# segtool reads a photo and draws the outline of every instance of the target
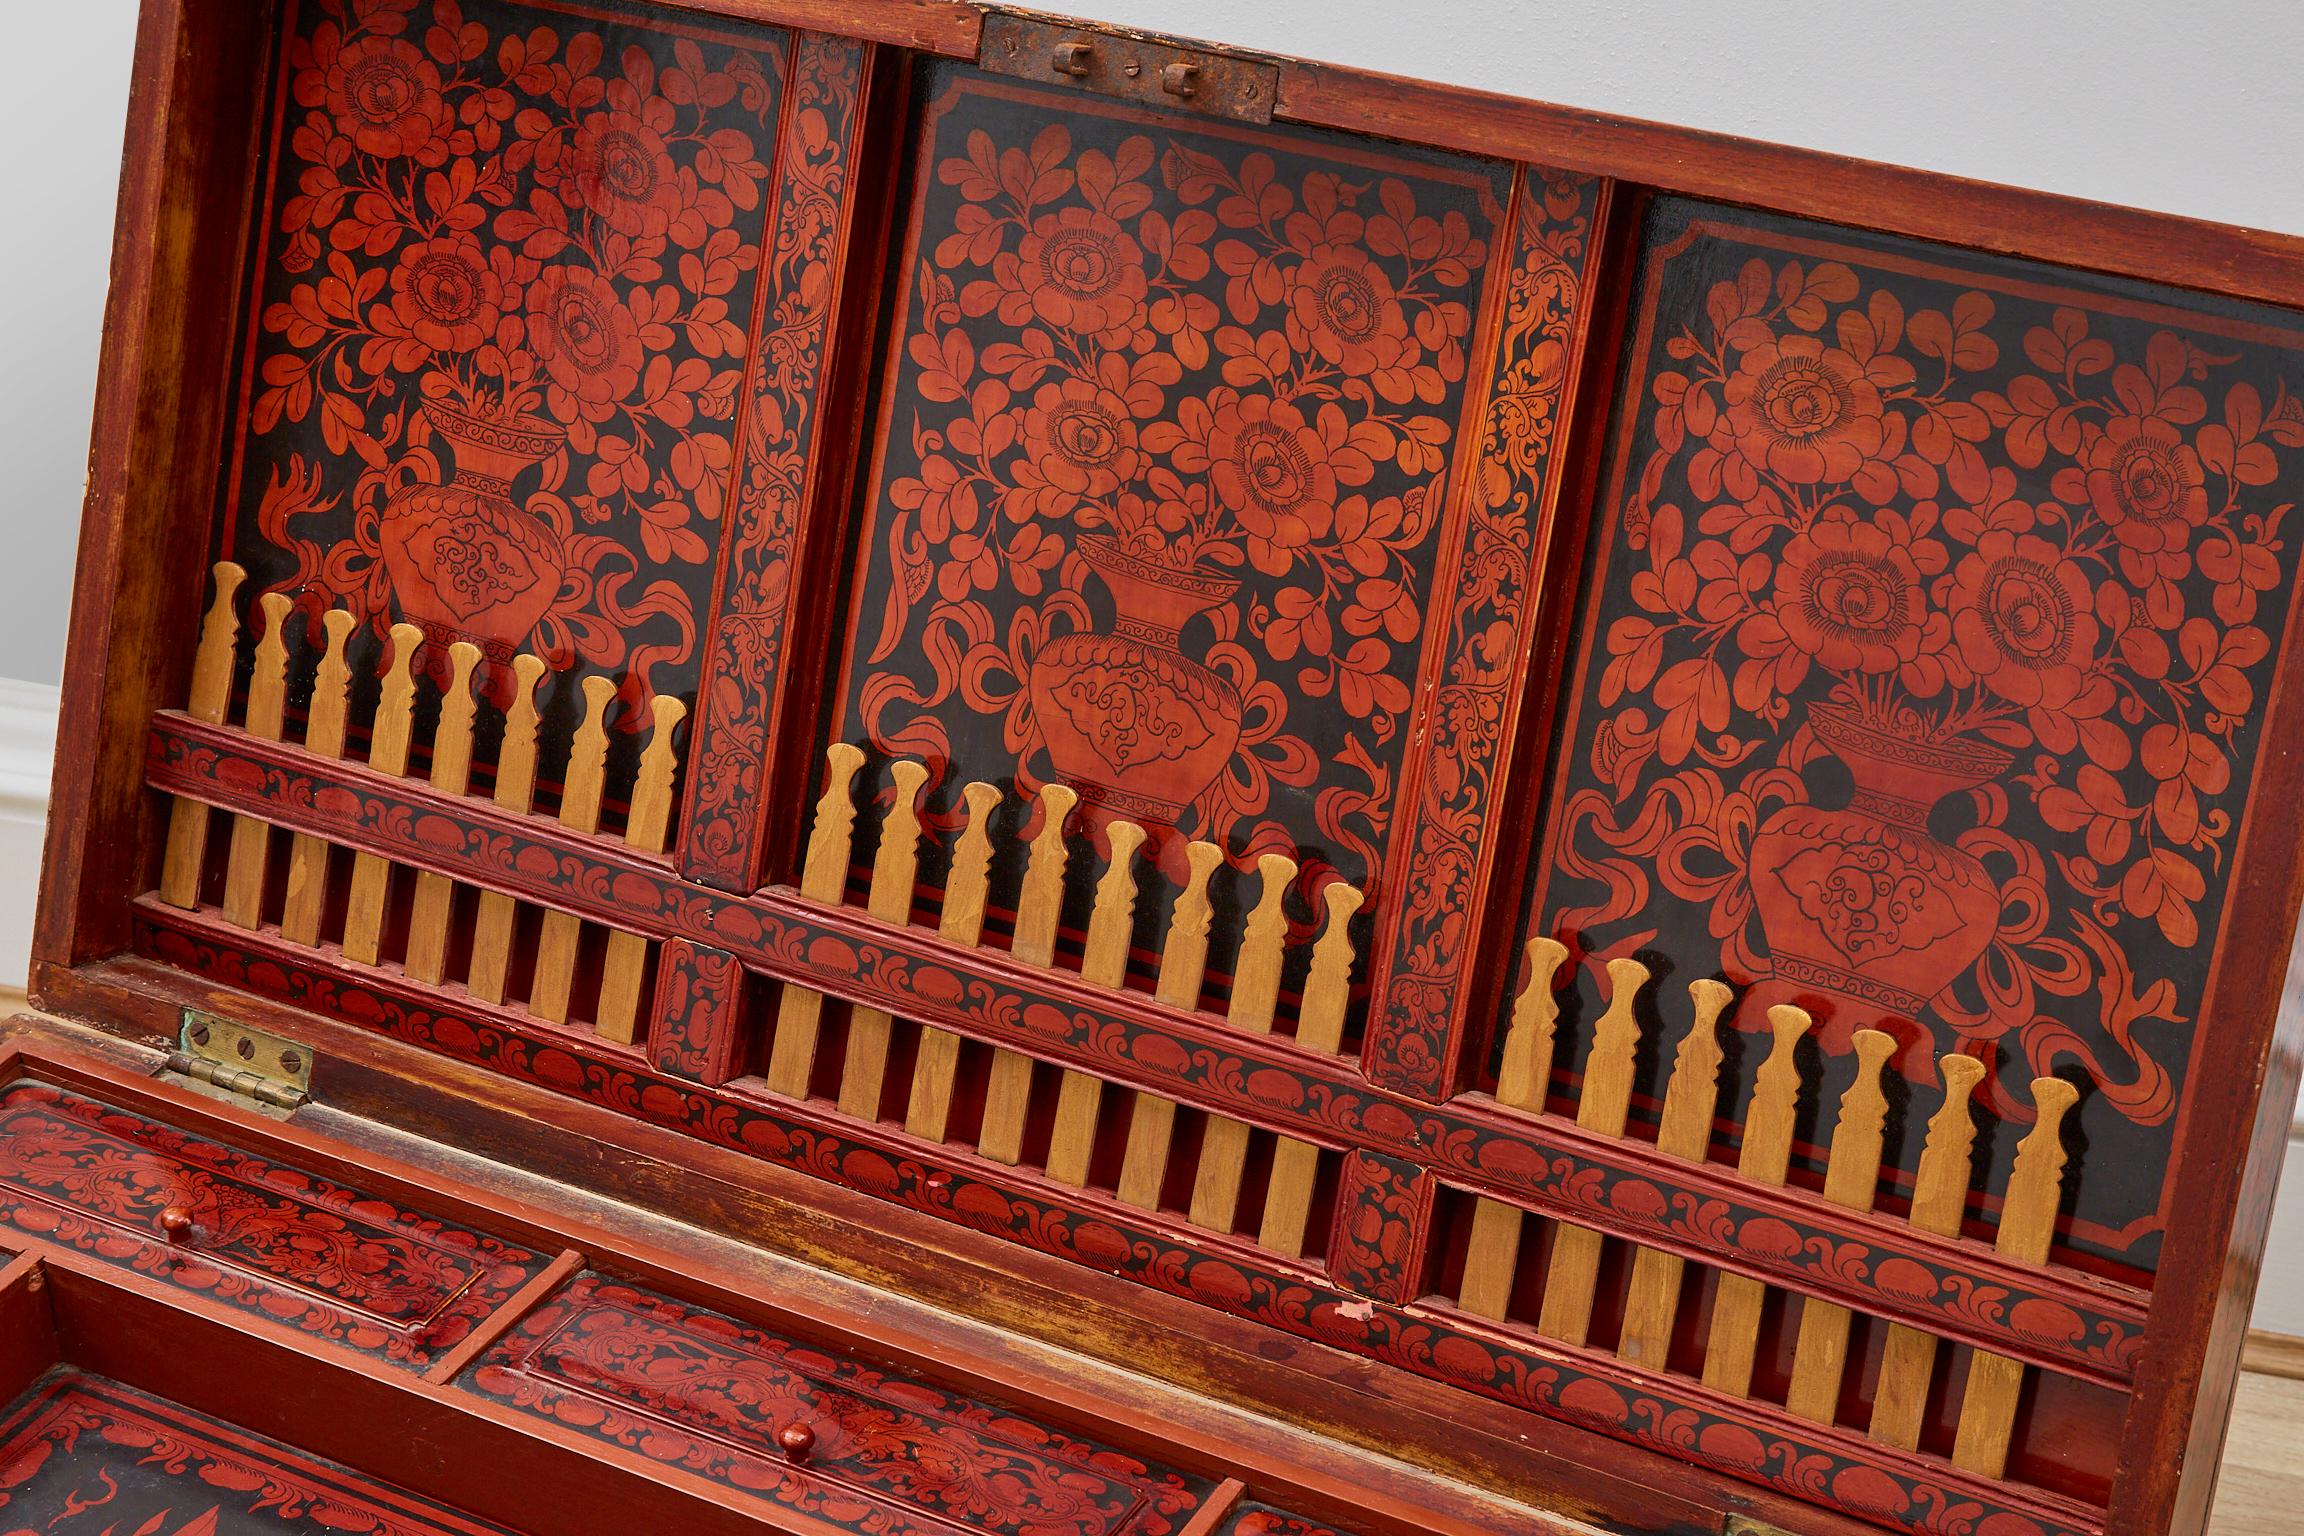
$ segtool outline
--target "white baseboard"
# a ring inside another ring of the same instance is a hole
[[[26,982],[55,742],[59,689],[51,686],[0,677],[0,990],[21,989]],[[2304,1337],[2304,1119],[2288,1147],[2282,1199],[2275,1212],[2252,1323],[2259,1330]]]

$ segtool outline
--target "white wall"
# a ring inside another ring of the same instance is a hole
[[[1822,0],[1773,0],[1765,6],[1593,0],[1041,0],[1096,19],[2303,235],[2304,183],[2294,159],[2304,135],[2304,91],[2294,80],[2304,49],[2304,7],[2289,0],[1947,0],[1895,8]],[[14,70],[0,98],[0,199],[12,227],[0,244],[0,551],[0,985],[21,983],[37,854],[38,790],[61,659],[101,318],[135,8],[133,0],[7,5]],[[2258,1326],[2304,1333],[2304,1140],[2300,1142],[2257,1309]]]

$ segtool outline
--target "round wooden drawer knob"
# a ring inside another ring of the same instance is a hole
[[[165,1208],[160,1217],[160,1225],[163,1233],[171,1243],[180,1244],[188,1242],[193,1234],[194,1222],[191,1213],[183,1207],[171,1205]]]
[[[806,1460],[815,1447],[817,1439],[816,1432],[805,1423],[795,1422],[785,1426],[778,1431],[777,1444],[788,1460],[796,1464]]]

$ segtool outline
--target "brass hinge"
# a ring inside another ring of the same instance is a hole
[[[1278,94],[1278,64],[1131,32],[995,10],[985,13],[977,63],[989,72],[1079,88],[1119,99],[1255,123],[1271,121]]]
[[[1724,1519],[1721,1536],[1794,1536],[1783,1528],[1743,1515],[1731,1514]]]
[[[312,1050],[302,1043],[187,1006],[184,1010],[178,1050],[168,1057],[164,1069],[185,1079],[192,1085],[216,1091],[217,1096],[246,1101],[263,1110],[284,1115],[309,1101],[312,1060]]]

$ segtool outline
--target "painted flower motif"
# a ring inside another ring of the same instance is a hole
[[[1084,500],[1107,498],[1139,474],[1143,461],[1137,445],[1137,427],[1125,399],[1091,380],[1074,377],[1041,385],[1031,406],[1023,412],[1020,435],[1025,457],[1015,470],[1019,490],[1029,494],[1042,512],[1062,511]]]
[[[1754,466],[1798,485],[1845,484],[1885,454],[1888,436],[1881,394],[1862,364],[1840,347],[1828,347],[1811,335],[1773,336],[1743,354],[1737,372],[1726,379],[1721,425],[1741,455]]]
[[[558,267],[545,272],[531,288],[527,302],[529,342],[556,386],[587,408],[605,408],[625,398],[638,383],[645,357],[636,321],[607,280],[585,267]]]
[[[588,115],[571,138],[570,163],[574,183],[585,205],[618,232],[635,239],[663,236],[687,204],[686,189],[661,133],[674,125],[672,105],[660,97],[650,97],[637,111],[603,110]]]
[[[1290,298],[1290,342],[1299,348],[1307,346],[1329,364],[1357,377],[1398,368],[1414,359],[1417,347],[1390,277],[1359,247],[1322,244],[1314,247],[1293,274]]]
[[[460,232],[404,246],[391,277],[393,313],[415,338],[439,353],[467,352],[483,344],[494,332],[505,297],[505,285],[474,238]]]
[[[1308,422],[1297,406],[1260,395],[1226,401],[1215,413],[1207,447],[1210,477],[1219,497],[1234,512],[1245,532],[1250,563],[1269,575],[1285,574],[1300,549],[1326,538],[1334,521],[1341,457],[1365,460],[1347,445],[1341,413],[1324,412],[1319,423]],[[1365,481],[1365,470],[1351,477]]]
[[[1982,684],[2008,702],[2029,708],[2066,709],[2079,697],[2095,655],[2098,631],[2086,572],[2046,539],[1996,529],[1985,532],[1954,572],[1951,602],[1953,632],[1959,658]]]
[[[448,119],[438,69],[420,50],[403,39],[373,36],[363,37],[337,55],[326,75],[325,97],[329,111],[362,152],[384,158],[415,156],[430,148]]]
[[[2158,416],[2115,416],[2086,444],[2082,460],[2088,501],[2122,545],[2143,555],[2181,552],[2187,546],[2192,529],[2206,521],[2210,511],[2201,461],[2173,424]]]
[[[1001,321],[1014,326],[1034,318],[1061,329],[1093,335],[1125,329],[1140,315],[1147,289],[1142,250],[1136,241],[1110,216],[1087,208],[1069,207],[1039,217],[1013,253],[1001,252],[993,271],[1002,293],[999,309]]]
[[[1891,673],[1921,653],[1928,607],[1924,580],[1911,551],[1878,522],[1826,521],[1791,539],[1777,567],[1774,594],[1776,616],[1790,642],[1830,672]]]

